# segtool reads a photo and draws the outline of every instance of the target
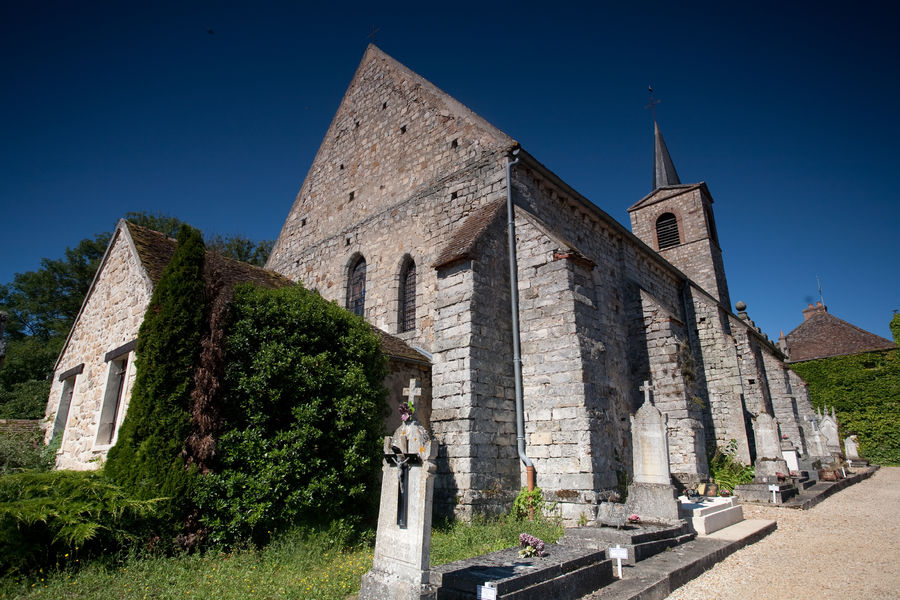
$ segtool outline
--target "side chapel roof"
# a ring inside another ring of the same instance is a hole
[[[887,350],[897,348],[896,344],[882,337],[862,329],[828,313],[826,307],[819,302],[815,307],[811,304],[804,312],[805,320],[785,337],[790,362],[798,362],[830,357],[847,355],[873,351]]]
[[[155,286],[159,281],[163,271],[170,261],[178,241],[159,232],[143,227],[121,219],[98,268],[93,281],[58,358],[54,370],[58,367],[85,306],[92,293],[112,247],[118,239],[120,233],[125,233],[132,243],[141,264],[151,285]],[[205,260],[204,277],[209,278],[215,273],[225,284],[250,283],[269,288],[278,288],[296,285],[296,283],[280,273],[226,257],[216,252],[207,250]],[[383,352],[390,358],[430,364],[430,360],[405,342],[373,326],[372,328],[381,338]]]

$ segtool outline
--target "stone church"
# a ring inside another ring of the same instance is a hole
[[[740,302],[733,313],[714,216],[712,195],[704,183],[682,184],[657,127],[653,191],[629,207],[631,232],[559,178],[510,137],[372,45],[364,55],[281,230],[267,267],[320,292],[430,357],[431,427],[441,443],[435,507],[463,514],[505,506],[524,483],[517,445],[511,280],[515,275],[520,335],[525,454],[536,467],[537,483],[571,520],[612,495],[631,475],[629,417],[642,403],[641,383],[649,380],[655,405],[668,415],[671,471],[685,485],[707,475],[706,450],[734,439],[745,464],[755,459],[753,425],[760,412],[773,415],[790,443],[805,452],[803,428],[813,411],[804,382],[785,366],[783,354],[754,325]],[[515,270],[510,270],[507,190],[514,206]]]
[[[783,353],[753,325],[740,301],[732,311],[710,191],[704,183],[682,184],[658,128],[654,131],[655,163],[652,192],[629,207],[631,232],[572,188],[507,135],[374,46],[369,46],[331,123],[274,246],[267,268],[364,317],[389,339],[405,367],[392,363],[394,389],[415,374],[425,391],[419,402],[440,445],[434,505],[439,512],[464,514],[505,509],[524,484],[525,463],[533,463],[537,483],[566,519],[591,518],[599,502],[613,498],[633,474],[629,417],[642,405],[646,381],[654,404],[668,416],[670,466],[677,483],[687,485],[707,476],[707,450],[736,440],[738,457],[747,464],[755,460],[754,425],[760,413],[776,417],[782,437],[805,454],[805,426],[813,413],[804,382],[785,366]],[[74,354],[60,356],[47,414],[57,420],[66,381],[84,360]],[[82,419],[82,449],[88,453],[102,419],[103,369],[98,367],[97,398]],[[130,342],[131,332],[119,335],[106,345]],[[136,280],[142,298],[150,293],[146,282]],[[517,420],[517,396],[524,405],[523,420]],[[513,339],[517,331],[521,355],[515,356]],[[98,345],[96,360],[111,355]],[[65,446],[58,464],[66,465]]]

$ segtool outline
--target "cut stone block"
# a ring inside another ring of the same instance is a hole
[[[689,522],[698,535],[708,535],[714,532],[739,522],[743,520],[743,511],[736,497],[722,498],[709,498],[696,502],[692,502],[683,496],[679,498],[680,505],[678,514]]]

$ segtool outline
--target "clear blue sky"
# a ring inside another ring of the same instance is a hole
[[[772,338],[799,325],[806,302],[817,300],[816,275],[831,313],[887,338],[893,309],[900,309],[900,219],[896,183],[900,169],[898,4],[893,2],[701,3],[539,3],[412,3],[383,9],[372,3],[294,3],[29,1],[2,2],[0,15],[0,282],[9,282],[15,273],[38,268],[42,257],[56,258],[84,237],[110,229],[126,211],[159,211],[182,218],[209,233],[240,233],[256,239],[276,237],[375,26],[377,45],[521,142],[528,151],[620,222],[628,224],[626,208],[651,190],[652,122],[646,106],[648,84],[656,89],[659,122],[683,183],[706,181],[712,193],[732,299],[746,301],[750,315]]]

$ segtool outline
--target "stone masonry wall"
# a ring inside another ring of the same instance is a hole
[[[377,49],[370,46],[356,72],[289,213],[267,265],[344,306],[346,301],[347,270],[358,255],[366,259],[366,318],[370,323],[428,351],[434,340],[434,306],[437,281],[431,266],[457,224],[479,205],[499,197],[504,187],[503,153],[515,142],[454,100]],[[417,279],[417,324],[414,332],[398,333],[399,277],[405,255],[415,260]]]
[[[57,379],[60,374],[84,362],[84,371],[76,376],[68,417],[58,455],[57,468],[86,470],[98,468],[111,445],[99,445],[95,443],[110,366],[104,359],[106,353],[136,339],[152,290],[135,253],[123,232],[117,230],[112,246],[91,292],[75,324],[55,371],[47,406],[45,432],[49,443],[64,384]],[[133,352],[129,352],[125,384],[116,427],[120,423],[126,411],[135,374]]]
[[[732,439],[737,443],[736,456],[744,464],[751,464],[750,451],[747,435],[742,383],[734,339],[731,335],[730,323],[724,311],[717,302],[698,289],[690,285],[688,292],[689,321],[694,327],[695,332],[698,382],[697,394],[706,403],[705,418],[707,441],[710,451],[713,446],[726,447]]]
[[[432,426],[435,436],[440,442],[435,490],[435,508],[439,513],[469,516],[475,512],[490,513],[506,510],[522,484],[516,449],[508,268],[502,224],[499,220],[490,227],[482,243],[477,261],[468,260],[439,268],[432,376],[433,385]]]

